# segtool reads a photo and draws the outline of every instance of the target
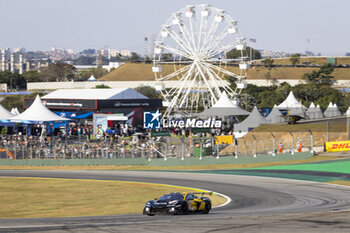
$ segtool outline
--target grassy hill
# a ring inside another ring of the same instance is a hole
[[[307,63],[314,64],[323,64],[327,62],[327,57],[301,57],[300,59],[300,63],[309,62]],[[279,65],[287,65],[291,64],[289,57],[285,57],[287,58],[274,58],[274,64]],[[336,57],[336,65],[349,65],[350,63],[350,57]]]
[[[155,81],[155,76],[152,70],[152,64],[136,63],[128,63],[123,65],[106,75],[100,78],[99,80],[112,81]],[[302,79],[303,74],[312,72],[312,70],[317,70],[317,67],[275,67],[270,70],[264,67],[251,67],[248,71],[247,79],[265,79],[266,72],[270,72],[272,78],[281,79],[279,80],[288,79]],[[337,80],[350,80],[350,68],[336,68],[333,74]],[[163,70],[162,75],[164,76],[174,71],[174,65],[162,65]],[[239,68],[235,66],[227,66],[222,68],[224,68],[236,74],[240,74]]]

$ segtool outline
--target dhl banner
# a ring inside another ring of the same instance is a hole
[[[216,145],[217,143],[220,144],[232,144],[233,142],[233,137],[232,135],[228,135],[226,136],[216,136]]]
[[[333,142],[328,142],[324,143],[326,144],[326,151],[328,152],[345,151],[350,151],[350,141],[335,141]]]

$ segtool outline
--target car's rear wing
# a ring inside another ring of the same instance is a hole
[[[201,195],[203,196],[204,195],[209,195],[209,196],[213,195],[213,192],[192,192],[187,194]]]

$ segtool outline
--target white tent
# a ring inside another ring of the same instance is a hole
[[[279,109],[278,109],[276,105],[275,105],[270,113],[266,118],[267,122],[273,124],[285,122],[285,119],[284,119],[282,114]]]
[[[234,124],[234,128],[235,136],[242,136],[254,128],[262,124],[268,124],[268,121],[261,115],[256,106],[255,106],[253,110],[247,118],[243,121],[237,124]]]
[[[16,116],[9,118],[8,119],[12,122],[16,122],[29,121],[38,122],[59,121],[67,121],[71,119],[61,117],[52,112],[47,108],[43,105],[39,96],[38,94],[31,106],[26,110],[22,113]]]
[[[315,114],[315,118],[317,119],[322,118],[324,118],[324,115],[321,109],[319,103],[316,108]]]
[[[304,108],[300,107],[296,107],[294,108],[290,108],[288,112],[289,115],[292,116],[301,116],[299,117],[305,118],[306,116],[306,114]]]
[[[295,108],[302,108],[306,109],[306,107],[301,104],[301,102],[296,99],[292,91],[291,90],[287,98],[279,105],[278,106],[279,109],[283,109],[283,110]]]
[[[350,105],[346,112],[346,114],[345,112],[346,116],[350,116]]]
[[[20,113],[17,107],[14,109],[16,114],[17,115],[21,114]]]
[[[0,106],[0,120],[7,119],[12,117],[15,116],[1,105]]]
[[[11,113],[13,116],[18,115],[14,107],[13,109],[12,107],[11,112]]]
[[[337,106],[335,103],[334,106],[332,102],[330,102],[327,108],[324,113],[325,117],[329,118],[330,117],[334,117],[341,116],[341,113],[337,107]]]
[[[88,80],[89,81],[96,81],[96,79],[92,74]]]
[[[220,98],[211,108],[207,109],[197,115],[201,117],[221,116],[232,116],[245,115],[249,115],[249,112],[246,111],[240,108],[231,101],[227,95],[226,92],[222,92]]]
[[[306,112],[306,117],[309,119],[319,119],[324,117],[324,116],[321,110],[320,105],[316,105],[318,106],[316,108],[313,102],[312,102],[309,107],[307,111]]]

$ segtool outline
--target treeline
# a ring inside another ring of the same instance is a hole
[[[293,87],[285,82],[279,84],[276,80],[272,80],[266,77],[266,82],[270,82],[272,86],[258,86],[249,84],[246,89],[243,89],[239,98],[241,106],[251,110],[255,105],[259,108],[272,108],[275,104],[278,105],[286,99],[290,91],[293,91],[295,96],[304,106],[308,107],[313,101],[315,105],[319,104],[323,111],[328,107],[330,102],[335,103],[342,112],[346,111],[350,104],[350,93],[342,92],[343,91],[332,86],[336,81],[332,75],[334,69],[333,65],[326,63],[321,66],[319,70],[315,70],[310,73],[305,73],[303,77],[305,84],[299,84]],[[231,82],[231,88],[236,89],[235,79],[231,77],[227,79]]]
[[[9,71],[0,71],[0,83],[6,83],[9,90],[21,90],[26,89],[27,82],[41,82],[64,81],[85,81],[92,75],[97,79],[107,74],[109,72],[105,69],[101,68],[91,68],[85,71],[77,71],[75,67],[71,65],[63,63],[54,63],[56,64],[51,64],[47,67],[40,68],[40,71],[29,71],[22,74],[15,72],[13,73]]]

